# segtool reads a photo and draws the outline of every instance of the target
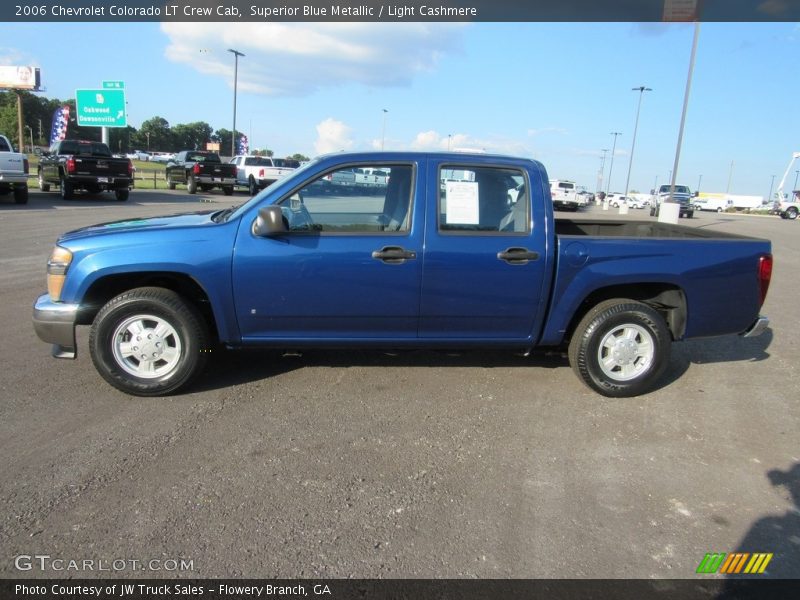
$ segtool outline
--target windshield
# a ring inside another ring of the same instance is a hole
[[[294,171],[289,175],[274,182],[229,214],[223,213],[217,216],[220,221],[227,221],[233,218],[237,218],[255,204],[260,203],[265,194],[274,186],[277,184],[283,185],[295,181],[299,182],[305,180],[305,171],[316,164],[320,158],[314,158]]]

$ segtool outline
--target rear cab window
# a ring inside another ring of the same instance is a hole
[[[530,205],[525,174],[521,169],[501,167],[460,167],[443,165],[439,171],[438,230],[444,234],[526,234],[530,232]]]

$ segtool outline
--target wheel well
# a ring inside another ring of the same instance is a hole
[[[204,289],[193,279],[185,274],[166,272],[143,272],[106,276],[93,283],[84,296],[78,318],[78,324],[85,325],[91,324],[99,310],[111,299],[128,290],[140,287],[160,287],[174,291],[196,307],[206,322],[213,337],[218,338],[218,331],[209,299]]]
[[[685,330],[687,315],[686,299],[683,290],[674,285],[661,283],[647,283],[645,284],[630,284],[611,286],[596,290],[585,298],[574,315],[570,323],[567,340],[572,334],[576,326],[589,310],[601,302],[616,298],[624,298],[638,301],[650,306],[659,312],[665,321],[673,339],[679,339],[683,337]]]

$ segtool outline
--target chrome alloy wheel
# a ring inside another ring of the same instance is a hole
[[[627,381],[635,378],[650,368],[655,355],[655,344],[652,335],[643,327],[633,324],[625,324],[610,330],[602,339],[598,347],[598,364],[603,373],[608,377],[617,381]]]
[[[119,324],[112,337],[112,350],[114,359],[119,366],[130,375],[145,379],[153,379],[167,376],[176,369],[181,359],[182,347],[180,338],[175,328],[163,318],[151,315],[140,314],[129,317]]]

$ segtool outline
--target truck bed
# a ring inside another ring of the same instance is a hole
[[[556,218],[555,223],[556,236],[581,236],[631,238],[668,238],[713,239],[752,239],[745,236],[694,227],[651,221],[631,221],[583,220],[561,219]]]

